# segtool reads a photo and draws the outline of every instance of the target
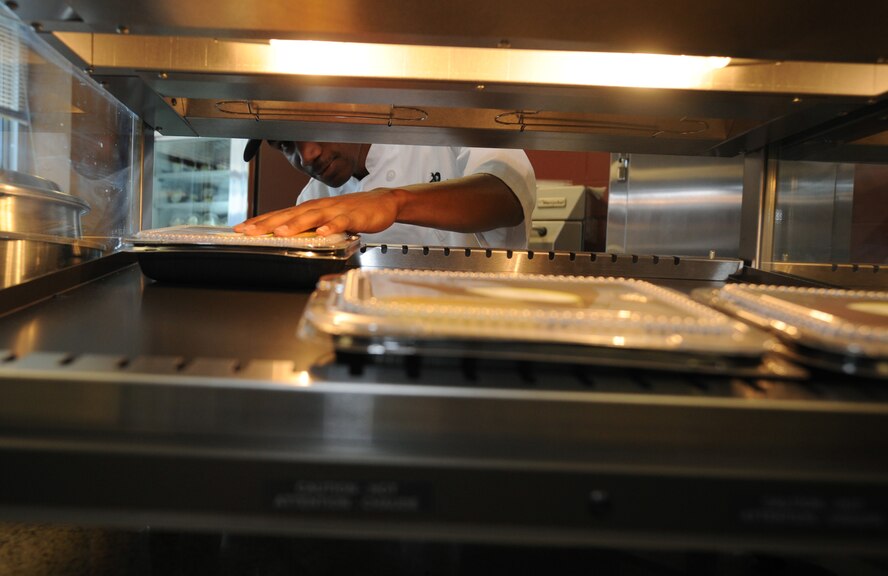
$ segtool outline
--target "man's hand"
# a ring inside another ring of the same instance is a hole
[[[325,236],[339,232],[366,233],[380,232],[388,228],[397,220],[400,208],[400,198],[402,191],[398,189],[380,188],[367,192],[352,193],[337,197],[310,200],[296,206],[271,212],[249,219],[242,223],[234,226],[234,230],[252,236],[272,233],[276,236],[287,237],[309,230],[315,229],[319,236]]]

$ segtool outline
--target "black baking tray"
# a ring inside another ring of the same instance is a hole
[[[142,273],[155,280],[168,283],[241,287],[313,289],[320,277],[327,274],[336,274],[359,264],[353,252],[346,256],[307,256],[299,251],[250,249],[246,250],[168,246],[163,248],[143,247],[134,247]]]

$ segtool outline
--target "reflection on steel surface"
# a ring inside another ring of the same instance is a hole
[[[95,242],[56,237],[51,237],[34,234],[16,234],[0,232],[0,261],[2,265],[0,281],[0,289],[16,285],[44,274],[97,258],[103,254],[106,246]]]

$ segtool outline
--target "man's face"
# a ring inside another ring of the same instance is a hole
[[[353,176],[361,176],[366,172],[363,163],[360,144],[281,141],[269,141],[270,145],[280,150],[291,164],[301,171],[331,187],[338,187],[344,184]]]

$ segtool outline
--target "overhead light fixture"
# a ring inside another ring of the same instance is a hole
[[[481,84],[501,82],[529,84],[703,89],[710,86],[712,73],[729,65],[731,58],[627,53],[588,52],[377,44],[272,39],[270,67],[276,72],[286,74],[461,81]]]

